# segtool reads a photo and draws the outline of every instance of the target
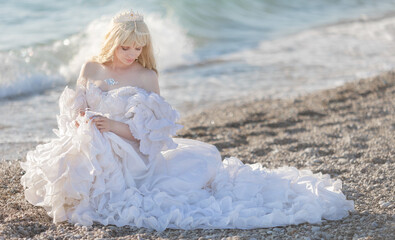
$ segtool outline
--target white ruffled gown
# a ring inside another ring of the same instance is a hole
[[[21,163],[21,167],[27,172],[20,178],[25,191],[25,198],[32,204],[43,207],[55,222],[67,221],[84,225],[90,225],[95,221],[103,224],[126,225],[149,228],[162,231],[168,228],[181,229],[234,228],[245,229],[280,226],[307,222],[318,223],[323,219],[336,220],[347,216],[349,211],[354,209],[354,203],[346,199],[341,190],[341,181],[331,179],[328,175],[314,174],[310,171],[287,167],[271,170],[265,169],[259,164],[243,164],[239,159],[232,157],[222,160],[216,146],[195,140],[171,137],[183,126],[176,124],[179,114],[160,96],[137,87],[125,86],[105,92],[89,81],[86,87],[78,86],[75,92],[66,86],[59,100],[60,113],[57,117],[58,129],[54,130],[58,137],[48,143],[39,145],[27,154],[27,161]],[[140,140],[140,145],[110,132],[101,133],[86,116],[79,116],[78,111],[86,107],[111,119],[127,123],[134,137]],[[81,124],[78,128],[73,124],[75,119]]]

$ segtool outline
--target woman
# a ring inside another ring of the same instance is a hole
[[[21,181],[25,189],[25,197],[32,204],[44,207],[55,222],[67,221],[90,226],[95,221],[104,224],[127,225],[150,228],[162,231],[167,228],[187,229],[206,228],[237,228],[244,229],[279,226],[306,222],[317,223],[323,219],[340,219],[348,215],[348,211],[353,210],[353,202],[347,200],[341,191],[341,180],[331,180],[328,175],[314,174],[310,171],[286,167],[273,170],[264,169],[260,164],[243,164],[239,159],[232,157],[222,160],[215,146],[190,139],[172,138],[182,126],[176,123],[179,117],[178,113],[160,96],[157,75],[149,31],[141,16],[130,11],[115,16],[111,30],[106,36],[101,53],[83,66],[74,92],[66,86],[59,100],[60,114],[57,118],[58,122],[57,138],[46,144],[40,145],[33,151],[28,152],[27,161],[20,164],[26,172]]]

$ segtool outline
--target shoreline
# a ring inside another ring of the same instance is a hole
[[[395,134],[395,72],[387,72],[374,77],[347,83],[335,88],[317,91],[305,95],[287,99],[268,99],[249,101],[236,101],[210,106],[198,113],[184,116],[179,123],[185,126],[178,133],[177,137],[194,139],[214,144],[220,151],[223,158],[233,156],[248,164],[260,163],[267,168],[277,168],[285,165],[324,173],[343,182],[343,192],[347,198],[355,201],[355,210],[350,216],[338,221],[325,221],[321,224],[304,224],[281,227],[244,230],[236,229],[192,230],[188,231],[169,229],[161,233],[150,230],[130,227],[103,226],[95,223],[92,227],[76,226],[68,223],[52,224],[51,219],[42,208],[33,206],[25,201],[20,180],[22,173],[17,160],[0,162],[0,171],[3,176],[0,180],[0,239],[17,238],[47,238],[52,237],[69,238],[174,239],[184,238],[189,239],[227,238],[238,239],[262,238],[285,239],[305,238],[316,239],[390,239],[395,233],[395,205],[394,196],[395,182],[391,179],[395,174]],[[20,146],[10,147],[9,151],[19,151]],[[21,150],[21,156],[25,156],[28,150]]]

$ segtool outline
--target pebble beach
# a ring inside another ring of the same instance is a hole
[[[198,239],[383,239],[393,239],[395,235],[395,163],[395,72],[387,72],[375,77],[358,80],[338,87],[288,99],[272,99],[248,101],[236,101],[215,105],[181,119],[180,123],[185,127],[178,132],[178,137],[195,139],[213,144],[219,149],[223,158],[234,156],[249,164],[259,163],[268,169],[289,166],[310,170],[315,173],[321,172],[342,181],[344,195],[355,203],[355,211],[345,218],[337,221],[324,221],[320,224],[305,224],[280,227],[247,230],[233,229],[201,229],[188,231],[172,229],[159,232],[142,228],[107,226],[96,224],[92,226],[80,226],[67,223],[54,224],[43,208],[33,206],[25,200],[20,180],[23,171],[19,166],[19,161],[25,161],[26,152],[36,146],[11,146],[4,154],[0,165],[0,239]]]

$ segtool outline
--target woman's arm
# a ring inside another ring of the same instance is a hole
[[[147,70],[144,75],[143,73],[142,79],[144,80],[144,87],[142,87],[148,91],[158,93],[156,94],[160,95],[160,91],[158,79],[158,75],[152,70]]]
[[[139,142],[139,140],[135,139],[130,130],[129,127],[126,123],[121,122],[112,120],[112,126],[110,131],[118,135],[119,136],[129,140]]]
[[[129,140],[139,142],[139,140],[135,139],[132,134],[131,132],[128,124],[110,119],[102,116],[96,116],[92,121],[96,126],[101,133],[106,132],[112,132],[118,135],[119,136]]]

